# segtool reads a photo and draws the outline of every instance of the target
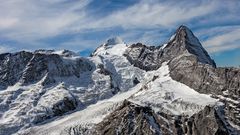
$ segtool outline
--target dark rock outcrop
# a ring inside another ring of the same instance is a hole
[[[162,61],[163,63],[164,61],[162,58],[163,50],[159,47],[151,46],[147,46],[140,43],[136,43],[138,44],[134,44],[130,46],[129,46],[124,55],[134,66],[138,67],[147,71],[152,70],[158,69],[161,65]]]
[[[240,125],[240,108],[239,104],[240,94],[240,86],[239,88],[240,80],[240,69],[232,68],[214,68],[208,65],[206,65],[191,61],[191,59],[186,58],[184,59],[188,59],[188,63],[181,64],[181,60],[177,59],[170,62],[169,64],[170,70],[170,74],[173,79],[185,84],[192,88],[201,93],[208,94],[212,94],[214,98],[218,98],[226,104],[225,110],[226,112],[226,116],[228,120],[237,125]]]
[[[143,107],[132,103],[128,101],[124,101],[123,105],[121,106],[108,116],[101,122],[96,126],[94,130],[94,134],[105,135],[115,135],[119,134],[124,135],[134,134],[141,135],[151,135],[160,134],[160,126],[157,121],[158,121],[158,118],[156,114],[152,111],[150,107]]]
[[[191,57],[193,57],[200,63],[206,64],[212,66],[212,67],[216,67],[216,65],[214,61],[212,60],[207,52],[202,46],[198,39],[197,38],[192,32],[190,29],[185,26],[180,26],[173,37],[172,38],[167,44],[165,48],[164,47],[164,52],[163,56],[167,57],[167,60],[170,60],[174,58],[179,57],[183,55]]]
[[[221,117],[224,115],[220,113],[220,110],[218,110],[212,107],[206,106],[203,110],[195,114],[188,119],[183,125],[185,132],[187,131],[188,132],[184,134],[201,135],[229,135],[230,133],[228,128],[225,124]]]
[[[57,54],[51,53],[54,51],[52,50],[39,50],[32,53],[23,51],[11,54],[12,53],[1,54],[0,57],[0,87],[4,90],[7,86],[11,86],[18,82],[22,83],[24,85],[34,82],[38,81],[44,77],[44,76],[48,76],[45,79],[44,84],[54,83],[54,77],[59,77],[74,76],[79,77],[81,73],[87,71],[91,71],[93,68],[92,64],[88,61],[82,58],[78,58],[75,62],[71,62],[71,60],[66,60],[62,57],[70,57],[74,55],[71,55],[70,51],[65,50],[62,52],[63,56]]]
[[[69,110],[73,110],[76,109],[77,105],[77,101],[75,99],[71,99],[67,97],[64,97],[62,101],[57,103],[57,104],[54,105],[52,109],[54,114],[54,116],[64,115],[63,114],[65,113],[71,111]]]
[[[15,53],[11,54],[11,53],[0,54],[0,88],[5,89],[6,87],[10,85],[14,85],[15,83],[19,81],[23,73],[26,66],[33,56],[33,54],[29,52],[23,51]]]
[[[171,134],[181,135],[226,135],[230,134],[227,127],[226,127],[224,122],[221,118],[221,113],[218,109],[213,107],[207,106],[201,111],[197,113],[190,117],[184,116],[172,116],[167,114],[161,113],[157,114],[150,107],[146,107],[135,104],[129,101],[125,100],[121,106],[108,116],[101,122],[95,127],[92,130],[94,134],[105,135],[127,135],[131,134],[144,135],[173,135]]]

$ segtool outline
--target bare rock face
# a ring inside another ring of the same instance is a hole
[[[69,52],[71,51],[63,50],[62,55],[56,54],[54,54],[52,50],[38,50],[33,53],[24,51],[11,54],[9,53],[0,55],[0,70],[1,68],[0,75],[0,85],[3,89],[7,87],[7,86],[11,86],[18,82],[23,83],[21,84],[26,85],[30,83],[38,81],[44,77],[45,76],[47,76],[45,82],[44,81],[45,84],[54,83],[54,77],[74,76],[79,77],[81,73],[85,71],[89,71],[93,68],[90,62],[81,58],[80,58],[76,61],[72,62],[72,64],[70,60],[66,60],[62,57],[69,57],[74,56]]]
[[[79,77],[81,72],[88,71],[92,70],[92,66],[87,62],[80,58],[75,62],[70,63],[72,62],[67,61],[59,55],[57,54],[51,54],[35,53],[33,57],[29,62],[22,77],[22,83],[26,84],[27,83],[34,81],[37,81],[42,78],[46,75],[52,78],[57,77],[61,77],[74,76]]]
[[[212,67],[216,67],[216,65],[214,61],[212,60],[207,52],[202,46],[198,39],[195,36],[190,29],[185,26],[180,26],[176,32],[176,33],[168,43],[164,49],[164,53],[163,56],[168,57],[168,60],[170,60],[174,58],[179,57],[183,55],[191,57],[195,57],[199,63],[208,64],[206,65],[211,65]]]
[[[1,89],[5,89],[6,87],[10,85],[14,85],[15,83],[19,81],[22,75],[23,71],[30,60],[33,56],[33,54],[29,52],[22,51],[20,52],[12,54],[10,53],[1,54],[0,57],[0,87]]]
[[[164,62],[164,60],[160,58],[162,58],[163,50],[159,47],[151,46],[147,46],[140,43],[136,43],[138,44],[134,44],[130,46],[129,46],[124,55],[134,66],[138,67],[147,71],[158,69],[161,65],[162,62]]]
[[[226,135],[230,134],[230,131],[229,131],[221,117],[222,117],[221,110],[218,110],[212,107],[206,106],[204,109],[196,114],[195,114],[189,118],[183,126],[185,127],[185,133],[187,130],[187,134],[198,135]]]
[[[97,125],[94,132],[96,134],[103,135],[115,135],[119,134],[124,135],[134,134],[143,135],[151,135],[160,134],[160,126],[157,121],[158,121],[157,115],[152,111],[150,107],[143,107],[132,103],[128,101],[124,101],[123,105],[121,106],[108,116],[101,122]]]
[[[191,61],[191,59],[182,57],[181,59],[187,59],[188,62],[183,64],[182,65],[178,58],[174,60],[169,63],[170,70],[171,70],[170,74],[173,79],[183,83],[194,89],[200,93],[211,94],[214,96],[212,97],[218,98],[226,104],[225,110],[226,112],[226,118],[230,121],[236,125],[240,125],[240,121],[239,117],[240,111],[239,101],[240,95],[240,69],[234,68],[215,68],[208,65],[206,65]]]
[[[170,60],[169,64],[171,77],[175,80],[185,84],[197,91],[201,93],[208,94],[212,94],[216,98],[218,98],[226,104],[225,110],[226,112],[226,117],[229,121],[235,125],[240,125],[239,113],[240,113],[239,101],[240,97],[240,69],[234,68],[224,68],[220,67],[216,68],[214,61],[212,64],[208,62],[201,62],[201,59],[199,55],[194,55],[193,57],[190,55],[180,55]],[[205,56],[208,57],[208,55]]]
[[[158,114],[153,111],[150,107],[146,107],[135,104],[129,101],[125,100],[121,106],[108,116],[101,122],[97,126],[92,129],[94,134],[105,135],[117,135],[121,134],[122,135],[136,134],[143,135],[170,135],[174,134],[181,135],[226,135],[230,134],[227,127],[225,126],[224,122],[221,118],[221,111],[213,107],[206,106],[203,110],[197,113],[190,117],[182,116],[173,116],[166,114],[162,113]]]

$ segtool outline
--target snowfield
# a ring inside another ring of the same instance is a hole
[[[162,111],[169,114],[176,115],[186,115],[190,116],[201,110],[206,106],[219,104],[217,99],[211,98],[210,95],[201,94],[183,84],[173,80],[170,76],[167,62],[163,63],[159,69],[152,71],[146,71],[132,65],[123,55],[128,46],[122,42],[119,38],[112,39],[98,48],[93,54],[93,56],[83,59],[74,53],[66,51],[53,51],[47,52],[42,50],[38,53],[45,54],[55,54],[60,56],[64,62],[65,67],[72,67],[71,73],[75,66],[74,66],[80,58],[84,69],[79,76],[51,76],[55,81],[53,84],[44,86],[42,84],[50,77],[46,74],[40,81],[27,85],[23,85],[19,83],[0,91],[0,135],[14,134],[25,134],[25,133],[41,135],[53,135],[81,133],[82,129],[89,129],[103,120],[103,118],[115,110],[126,99],[137,104],[144,106],[150,106],[157,112]],[[54,69],[56,63],[52,62],[50,68]],[[63,71],[67,70],[64,67]]]
[[[24,132],[30,132],[34,134],[44,135],[46,134],[50,135],[63,134],[68,134],[74,127],[78,127],[85,128],[89,129],[96,124],[102,121],[105,116],[106,116],[116,109],[126,99],[131,101],[137,104],[144,106],[151,104],[156,112],[163,111],[170,114],[177,115],[183,114],[186,115],[191,115],[203,109],[207,105],[214,105],[219,104],[217,100],[210,97],[210,95],[200,94],[187,86],[181,83],[175,81],[171,79],[169,75],[168,66],[166,62],[162,67],[155,71],[147,72],[144,77],[147,78],[134,87],[125,92],[120,93],[108,99],[100,101],[93,105],[88,106],[86,109],[67,115],[57,119],[52,122],[31,128]],[[157,80],[152,81],[156,74],[159,75]]]

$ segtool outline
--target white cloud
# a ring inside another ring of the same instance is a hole
[[[18,22],[18,19],[16,18],[0,18],[0,30],[3,29],[4,29],[8,28],[12,26]]]
[[[86,1],[82,0],[74,2],[66,2],[63,0],[46,1],[48,0],[41,1],[21,0],[16,1],[12,0],[8,0],[10,1],[5,1],[1,2],[0,9],[1,14],[0,17],[0,36],[12,40],[19,42],[30,42],[64,33],[67,32],[68,28],[75,22],[84,18],[85,18],[85,13],[84,8],[91,0]],[[78,10],[79,12],[74,11]]]
[[[142,1],[126,9],[114,12],[108,16],[87,25],[88,28],[98,28],[107,27],[122,26],[122,27],[127,29],[138,28],[150,28],[162,26],[163,27],[172,27],[177,24],[198,17],[208,14],[216,10],[216,5],[214,2],[202,3],[198,4],[200,5],[192,5],[185,2],[178,1],[180,2],[175,3],[159,3],[156,1]]]
[[[228,50],[232,50],[238,48],[240,48],[240,28],[237,28],[230,31],[231,32],[227,31],[219,35],[214,36],[209,38],[203,42],[204,47],[211,53],[219,52]]]
[[[232,50],[239,48],[240,48],[239,44],[224,44],[226,45],[216,46],[205,48],[207,49],[209,53],[217,53],[225,51]]]
[[[195,17],[202,16],[208,13],[213,11],[215,8],[213,2],[198,5],[190,6],[185,2],[178,2],[178,4],[160,3],[156,3],[156,1],[142,1],[126,9],[114,12],[107,16],[99,19],[90,14],[85,13],[85,6],[92,2],[89,0],[81,0],[77,2],[65,2],[65,0],[43,1],[19,0],[18,1],[10,0],[1,3],[0,10],[1,14],[0,17],[1,19],[0,28],[9,28],[4,32],[4,36],[11,39],[19,41],[28,40],[36,40],[51,36],[54,36],[60,34],[77,31],[83,31],[86,29],[101,29],[119,26],[123,27],[127,29],[138,28],[149,28],[163,26],[172,26],[175,24],[191,19]]]
[[[137,43],[138,42],[148,45],[159,45],[164,43],[167,42],[170,37],[169,34],[171,33],[164,33],[162,32],[157,29],[153,30],[143,31],[135,30],[131,30],[126,33],[121,34],[120,37],[121,37],[129,44]]]
[[[80,51],[84,51],[86,49],[93,49],[93,50],[98,46],[103,43],[104,43],[104,41],[100,42],[102,41],[89,40],[83,39],[75,39],[73,40],[59,44],[59,46],[57,46],[57,49],[61,49],[72,48],[74,50]],[[82,46],[81,47],[81,48],[78,47]]]
[[[5,45],[0,45],[0,54],[12,51],[14,49],[10,47]]]
[[[27,0],[7,0],[5,1],[1,1],[0,8],[0,38],[4,38],[8,40],[23,44],[33,45],[35,48],[48,47],[47,43],[41,43],[40,40],[50,38],[58,35],[78,33],[82,33],[86,31],[100,31],[104,32],[108,29],[111,29],[120,26],[126,31],[121,35],[130,42],[140,42],[154,44],[161,38],[167,34],[158,33],[158,31],[152,29],[176,29],[177,25],[186,23],[199,18],[204,17],[206,18],[195,23],[206,24],[206,21],[210,23],[218,21],[222,21],[227,18],[229,19],[236,18],[236,4],[229,2],[204,0],[195,2],[185,0],[174,2],[170,1],[148,0],[150,1],[142,0],[137,3],[126,8],[117,10],[101,18],[99,16],[86,11],[87,5],[93,0],[79,0],[75,1],[61,0],[43,0],[39,1]],[[236,36],[240,31],[231,31],[227,34],[225,30],[220,32],[222,35],[211,34],[212,37],[203,43],[211,52],[217,52],[236,47],[238,47],[237,42],[239,38]],[[72,41],[64,42],[59,44],[58,47],[76,48],[83,49],[93,47],[95,47],[103,41],[91,41],[80,38]],[[224,7],[228,12],[232,13],[231,15],[221,14],[219,15],[215,12],[223,9]],[[216,14],[210,18],[205,16],[211,15]],[[23,48],[31,48],[31,46],[25,47]],[[207,31],[202,33],[209,34]],[[214,31],[218,32],[220,31],[216,30]],[[82,45],[84,43],[87,45]]]

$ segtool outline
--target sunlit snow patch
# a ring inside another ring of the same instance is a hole
[[[135,93],[131,99],[131,101],[132,101],[138,104],[146,106],[151,105],[156,112],[163,111],[163,112],[175,115],[185,114],[186,115],[191,115],[201,110],[207,105],[215,105],[218,100],[210,97],[210,95],[202,94],[199,93],[187,86],[179,82],[175,81],[169,76],[169,71],[168,66],[165,62],[162,67],[155,71],[148,72],[148,76],[154,78],[143,86],[136,94]]]

